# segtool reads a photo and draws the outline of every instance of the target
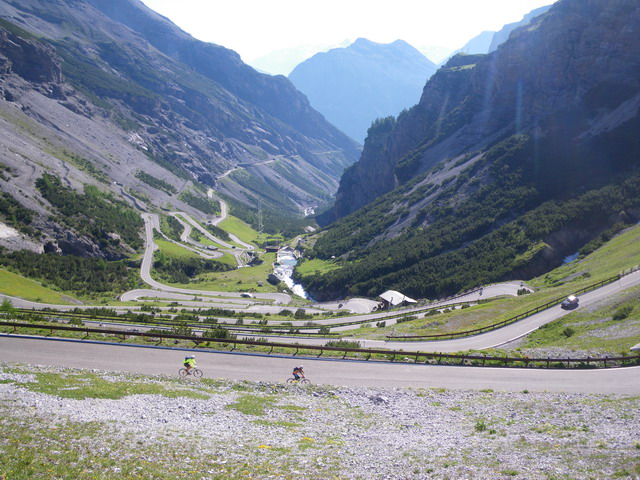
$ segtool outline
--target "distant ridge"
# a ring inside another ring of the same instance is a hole
[[[448,59],[459,53],[474,54],[486,54],[494,51],[502,44],[507,41],[512,31],[519,27],[524,26],[530,23],[532,19],[548,11],[552,5],[547,5],[533,10],[525,15],[522,20],[504,25],[502,29],[496,32],[490,31],[485,31],[470,40],[461,48],[453,52],[439,63],[441,65],[445,64]]]
[[[404,109],[413,106],[419,99],[426,80],[436,71],[437,66],[415,48],[401,39],[389,44],[380,44],[361,38],[346,48],[337,48],[324,53],[320,53],[303,62],[292,71],[289,78],[298,89],[307,95],[312,106],[325,116],[327,120],[358,142],[363,143],[368,129],[375,119],[397,114]]]

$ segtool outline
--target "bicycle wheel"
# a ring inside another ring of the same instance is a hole
[[[199,378],[202,377],[203,373],[202,371],[196,368],[195,368],[192,373],[195,378]]]
[[[183,368],[179,369],[179,373],[178,371],[180,377],[185,377],[189,374],[185,368]]]
[[[300,381],[301,384],[311,384],[310,380],[306,378],[302,378]]]
[[[296,382],[297,381],[293,378],[287,378],[286,381],[287,384],[291,384]]]

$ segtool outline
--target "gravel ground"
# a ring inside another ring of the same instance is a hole
[[[205,457],[208,468],[186,478],[208,479],[235,465],[244,472],[228,478],[369,479],[589,479],[640,478],[640,398],[628,396],[477,391],[296,387],[274,384],[218,381],[187,381],[164,377],[146,377],[104,372],[92,372],[107,381],[159,385],[171,390],[204,394],[204,399],[150,395],[130,395],[117,400],[89,398],[80,400],[34,392],[37,371],[74,376],[84,372],[50,367],[0,366],[0,412],[23,422],[88,424],[95,421],[103,425],[100,435],[88,440],[90,451],[97,455],[123,448],[134,456],[137,449],[144,450],[144,461],[193,463]],[[166,453],[187,442],[192,453],[187,459]],[[265,411],[244,411],[236,406],[248,399],[256,401]],[[0,431],[0,455],[3,448],[3,438],[12,434]]]

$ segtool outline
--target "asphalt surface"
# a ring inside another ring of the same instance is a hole
[[[640,394],[640,367],[591,370],[549,370],[543,369],[459,367],[416,364],[393,364],[372,362],[308,359],[227,353],[215,353],[200,351],[197,355],[200,367],[208,377],[273,382],[284,381],[295,364],[304,362],[306,370],[313,383],[352,386],[468,389],[488,389],[510,391],[537,391]],[[5,335],[0,337],[0,361],[98,369],[153,374],[174,374],[180,366],[185,350],[87,342]],[[567,312],[555,307],[491,333],[470,338],[433,343],[377,342],[364,341],[366,347],[401,348],[405,350],[440,351],[459,351],[467,348],[471,341],[480,348],[492,347],[497,338],[512,340]],[[585,308],[601,299],[640,283],[640,272],[636,272],[614,283],[580,296],[581,308]]]
[[[341,386],[434,388],[509,391],[535,391],[632,394],[640,394],[640,367],[600,370],[548,370],[509,368],[456,367],[415,364],[397,364],[274,357],[227,353],[195,352],[198,366],[204,373],[205,377],[255,381],[284,382],[294,366],[302,363],[312,383]],[[148,374],[177,375],[186,351],[174,349],[98,344],[37,338],[10,337],[2,335],[0,339],[0,361]]]
[[[470,350],[480,350],[497,347],[527,335],[541,326],[569,314],[572,310],[564,310],[558,305],[499,329],[483,334],[465,338],[439,341],[389,341],[359,340],[364,348],[385,348],[393,350],[443,352],[456,352]],[[585,308],[599,301],[623,290],[640,284],[640,270],[630,275],[626,276],[615,282],[579,296],[580,309]]]
[[[409,387],[463,389],[517,390],[598,393],[640,393],[640,367],[599,370],[546,370],[538,369],[462,367],[309,359],[304,359],[305,369],[314,383],[334,385],[381,387]],[[181,350],[143,346],[106,345],[98,343],[7,335],[1,335],[0,340],[0,361],[100,369],[152,374],[176,374],[186,350]],[[402,349],[406,351],[447,352],[491,348],[524,336],[542,325],[569,313],[557,306],[498,330],[474,337],[436,342],[386,342],[356,339],[366,348]],[[298,358],[253,355],[234,353],[214,353],[202,351],[198,353],[199,366],[208,377],[272,382],[285,381],[294,365],[303,361]],[[152,231],[159,223],[156,215],[143,214],[147,242],[140,275],[146,283],[159,290],[190,296],[220,297],[236,307],[244,303],[240,293],[198,291],[169,287],[154,281],[149,275],[154,247]],[[585,308],[604,298],[631,287],[640,284],[640,271],[624,277],[616,282],[580,296],[580,308]],[[513,296],[522,283],[488,286],[449,301],[468,302],[491,296],[508,294]],[[287,304],[292,298],[284,294],[255,294],[257,298],[270,299],[281,304]],[[357,317],[363,319],[380,320],[387,312]]]
[[[157,215],[153,214],[141,214],[145,224],[145,250],[141,266],[140,274],[143,281],[152,287],[160,291],[171,292],[202,296],[232,297],[241,298],[241,293],[237,292],[224,292],[204,291],[180,288],[164,285],[156,281],[152,278],[150,273],[153,260],[153,252],[157,248],[153,240],[153,229],[157,228],[158,222]],[[268,299],[280,304],[288,304],[291,300],[291,296],[283,293],[258,293],[254,294],[257,299]]]

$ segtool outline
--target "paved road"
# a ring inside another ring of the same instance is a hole
[[[471,337],[444,341],[412,342],[407,341],[391,342],[368,340],[359,340],[364,348],[373,348],[402,349],[406,351],[456,352],[470,350],[481,350],[496,347],[522,337],[535,330],[541,326],[557,319],[571,312],[563,309],[558,305],[505,327],[483,334]],[[640,270],[615,282],[579,296],[581,310],[605,298],[626,289],[640,284]]]
[[[170,212],[170,215],[180,222],[184,229],[183,233],[181,235],[181,241],[185,243],[192,242],[190,236],[192,228],[195,228],[207,238],[212,241],[228,249],[232,249],[232,245],[216,237],[194,220],[190,216],[183,212]]]
[[[317,384],[376,387],[399,387],[465,389],[492,389],[498,391],[536,391],[640,394],[640,367],[603,370],[548,370],[487,368],[357,362],[346,363],[338,360],[315,360],[200,352],[196,352],[198,365],[205,373],[205,377],[257,381],[281,382],[287,379],[294,364],[303,363],[310,379]],[[176,375],[185,354],[183,350],[159,349],[144,347],[104,345],[41,339],[0,336],[0,361],[151,374]]]
[[[228,214],[228,207],[226,202],[220,198],[216,198],[221,206],[221,215],[210,222],[212,225],[217,226],[221,222],[227,218]],[[229,236],[233,242],[241,246],[247,250],[252,250],[254,249],[253,245],[246,243],[241,240],[236,236],[234,234],[228,233]],[[214,198],[213,192],[211,188],[208,192],[209,198]]]
[[[315,383],[338,385],[381,387],[433,387],[455,389],[488,389],[514,391],[520,390],[598,393],[640,393],[640,367],[602,370],[545,370],[506,368],[486,368],[356,362],[345,363],[333,360],[304,359],[305,368]],[[42,339],[0,336],[0,361],[17,362],[157,374],[174,374],[185,351],[144,347],[96,344]],[[223,353],[199,352],[198,356],[200,365],[210,377],[235,379],[281,381],[287,376],[293,364],[303,362],[298,359]],[[444,352],[469,348],[469,342],[478,342],[478,348],[486,348],[495,345],[497,333],[511,339],[520,336],[544,323],[567,313],[556,307],[497,331],[471,338],[426,344],[384,343],[384,347]],[[640,271],[614,283],[581,296],[581,309],[606,297],[640,283]],[[375,342],[365,341],[367,347],[381,346]]]
[[[145,250],[141,266],[140,274],[143,281],[152,287],[160,291],[181,293],[189,295],[231,297],[241,298],[241,292],[221,292],[194,290],[168,286],[156,281],[152,278],[150,273],[153,260],[153,252],[157,247],[153,241],[153,229],[158,223],[157,215],[153,214],[142,214],[145,225]],[[291,296],[283,293],[257,293],[253,295],[258,299],[269,299],[278,304],[287,304],[291,302]]]

